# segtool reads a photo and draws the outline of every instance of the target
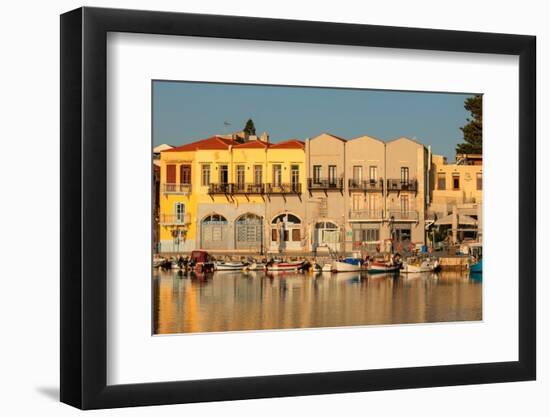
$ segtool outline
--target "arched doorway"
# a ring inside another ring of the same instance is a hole
[[[201,249],[228,249],[228,231],[229,227],[227,219],[223,216],[219,214],[210,214],[201,221]]]
[[[245,249],[259,251],[257,252],[263,251],[262,244],[263,237],[262,222],[262,218],[256,214],[250,213],[246,213],[235,220],[235,249]]]
[[[334,251],[339,251],[340,241],[340,231],[338,226],[334,223],[330,221],[320,221],[315,224],[314,239],[314,249],[321,247],[327,247]]]
[[[270,245],[270,250],[273,251],[283,252],[287,250],[300,250],[302,247],[302,222],[299,217],[291,213],[283,213],[274,217],[271,222]]]

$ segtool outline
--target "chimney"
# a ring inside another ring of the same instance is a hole
[[[259,138],[259,140],[265,143],[269,143],[269,137],[268,133],[264,131]]]

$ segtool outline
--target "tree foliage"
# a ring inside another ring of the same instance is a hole
[[[464,103],[464,108],[470,112],[472,116],[471,118],[467,118],[467,124],[460,128],[463,133],[463,137],[464,143],[459,143],[456,148],[456,153],[477,154],[482,154],[482,95],[476,95],[466,99]]]
[[[256,131],[254,123],[252,119],[248,119],[245,126],[243,130],[244,132],[250,135],[255,135],[256,133]]]

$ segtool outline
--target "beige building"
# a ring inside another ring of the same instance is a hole
[[[346,212],[348,200],[345,196],[345,179],[346,155],[345,150],[346,140],[328,133],[323,133],[306,141],[305,150],[307,173],[306,212],[306,225],[309,251],[331,250],[338,252],[343,250],[342,244],[344,240],[347,218]]]
[[[445,226],[449,228],[450,236],[452,243],[460,242],[465,238],[482,239],[482,195],[483,191],[482,166],[482,155],[457,155],[456,162],[449,164],[445,157],[433,154],[430,174],[432,183],[431,200],[429,207],[428,219],[437,226]]]

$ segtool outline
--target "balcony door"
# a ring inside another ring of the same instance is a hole
[[[336,187],[336,166],[334,165],[329,165],[328,168],[328,176],[329,186],[334,187]]]
[[[281,165],[279,164],[274,164],[272,170],[273,168],[273,186],[277,188],[281,186],[282,182],[282,174]]]
[[[409,183],[409,168],[407,167],[401,167],[401,184],[404,185],[408,185]]]
[[[219,177],[219,183],[224,185],[228,184],[228,166],[226,165],[220,165],[219,170],[220,168]]]
[[[236,170],[236,181],[237,189],[240,191],[244,191],[245,187],[245,166],[243,165],[237,165]]]
[[[299,192],[300,190],[299,169],[299,165],[291,165],[291,188],[293,192]]]

